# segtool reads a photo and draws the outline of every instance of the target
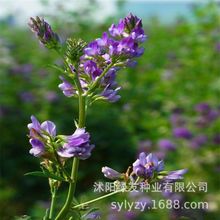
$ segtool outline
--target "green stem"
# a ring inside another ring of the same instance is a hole
[[[125,192],[126,189],[119,189],[121,190],[117,190],[108,194],[102,196],[94,199],[92,200],[90,200],[86,202],[79,204],[73,207],[74,209],[76,208],[80,208],[84,206],[98,201],[106,198],[116,194],[118,193]],[[139,176],[138,178],[135,182],[134,185],[140,180]],[[133,189],[133,186],[132,186],[127,190],[130,191]]]
[[[73,160],[71,174],[71,180],[72,180],[69,184],[69,188],[68,193],[65,204],[55,219],[56,220],[63,220],[65,219],[67,215],[69,210],[70,210],[73,199],[75,193],[76,185],[77,180],[79,163],[79,159],[75,157]],[[86,108],[85,97],[80,94],[79,95],[79,121],[78,126],[79,128],[83,128],[85,126]]]
[[[55,208],[56,194],[56,189],[55,189],[50,193],[52,193],[51,200],[50,210],[49,215],[49,219],[52,219],[50,220],[54,219],[54,212]]]
[[[122,190],[118,190],[102,196],[92,200],[79,204],[73,207],[75,210],[75,208],[79,208],[84,206],[98,201],[106,198],[121,192],[124,192],[124,189],[120,189]]]

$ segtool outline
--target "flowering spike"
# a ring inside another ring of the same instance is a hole
[[[78,63],[80,58],[83,54],[83,51],[85,47],[87,44],[86,42],[81,39],[79,39],[69,38],[68,40],[67,38],[66,45],[67,45],[66,52],[66,58],[68,58],[71,62]]]
[[[42,44],[44,44],[47,48],[52,49],[60,48],[59,47],[59,45],[60,41],[58,35],[55,33],[53,31],[50,25],[42,18],[39,18],[38,15],[35,19],[31,17],[30,20],[30,22],[28,24],[31,29],[36,35]]]

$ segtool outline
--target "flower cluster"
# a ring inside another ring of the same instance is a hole
[[[141,56],[145,50],[139,45],[146,40],[146,36],[142,27],[142,20],[131,14],[125,18],[120,20],[118,25],[112,25],[109,29],[109,33],[105,32],[102,37],[95,40],[89,43],[84,49],[83,54],[80,59],[80,62],[76,71],[74,67],[71,67],[71,71],[74,75],[77,70],[80,83],[83,91],[91,91],[92,94],[96,88],[99,88],[99,92],[95,95],[95,99],[104,99],[110,102],[115,102],[119,100],[120,96],[117,94],[120,89],[115,80],[117,71],[122,67],[130,66],[134,66],[136,62],[134,58]],[[58,87],[63,91],[64,95],[69,97],[75,95],[76,91],[73,84],[67,82],[62,78],[63,83]]]
[[[41,124],[34,116],[31,116],[32,123],[28,124],[28,128],[30,131],[29,138],[30,136],[30,143],[32,146],[30,153],[37,157],[49,158],[55,154],[59,155],[60,157],[65,158],[77,157],[80,159],[87,159],[91,154],[91,152],[94,147],[95,146],[90,144],[90,136],[88,132],[86,132],[84,128],[78,129],[73,134],[69,136],[57,135],[56,132],[56,127],[54,123],[50,121],[46,121]]]
[[[47,47],[51,49],[52,48],[59,48],[59,42],[60,44],[59,36],[55,33],[53,31],[50,25],[42,18],[39,18],[37,15],[36,19],[32,18],[30,18],[30,21],[28,25],[29,25],[31,29],[36,35],[42,44],[43,44]]]
[[[102,171],[105,177],[112,180],[121,180],[124,178],[125,181],[131,181],[137,183],[136,181],[138,180],[138,182],[146,181],[150,183],[156,180],[165,181],[175,181],[183,178],[183,175],[188,171],[185,169],[173,171],[167,172],[169,171],[164,171],[164,164],[163,159],[159,161],[157,157],[153,154],[151,153],[147,155],[143,152],[142,151],[139,155],[138,159],[133,163],[133,169],[131,173],[130,174],[128,179],[126,179],[127,175],[127,172],[126,174],[120,173],[108,167],[104,167],[103,166]]]

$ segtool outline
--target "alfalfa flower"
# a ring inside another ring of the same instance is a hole
[[[165,171],[164,168],[164,164],[163,160],[158,160],[158,158],[153,154],[152,153],[147,155],[144,152],[140,153],[139,157],[133,164],[133,173],[136,175],[132,177],[140,178],[140,181],[144,180],[150,182],[158,180],[163,181],[169,181],[167,180],[174,181],[182,179],[183,179],[183,175],[187,172],[187,169],[178,170],[174,171]]]
[[[113,180],[117,180],[123,177],[123,174],[122,174],[115,170],[109,167],[105,166],[106,167],[102,167],[102,172],[106,178]]]
[[[47,48],[52,49],[58,48],[60,43],[59,36],[53,31],[51,27],[44,19],[37,16],[36,18],[30,18],[30,22],[28,24],[31,29],[36,35],[42,44],[44,44]]]
[[[29,138],[30,136],[30,141],[29,141],[32,146],[32,147],[29,152],[33,155],[37,157],[43,156],[43,155],[47,153],[47,145],[50,141],[52,139],[56,137],[56,127],[54,123],[50,121],[44,121],[44,122],[40,124],[40,123],[36,118],[35,116],[31,116],[31,121],[33,122],[28,124],[28,128],[30,131]]]
[[[58,155],[64,158],[78,157],[78,158],[82,159],[86,159],[89,157],[90,157],[92,149],[94,148],[94,145],[91,145],[90,142],[90,136],[88,132],[86,132],[84,128],[77,128],[75,132],[71,135],[70,136],[66,136],[64,142],[63,146],[58,150]]]
[[[157,157],[153,154],[152,153],[146,156],[147,155],[143,152],[141,153],[140,153],[139,157],[133,164],[133,171],[137,176],[145,179],[149,179],[153,177],[154,173],[158,173],[164,169],[164,162],[161,160],[160,162]]]

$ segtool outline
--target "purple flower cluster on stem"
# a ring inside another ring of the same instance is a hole
[[[121,69],[119,68],[129,66],[133,66],[137,62],[133,59],[140,56],[144,53],[144,48],[139,45],[146,40],[146,36],[142,27],[142,21],[137,17],[131,14],[130,14],[125,18],[120,20],[118,25],[111,25],[108,32],[103,33],[102,37],[95,40],[91,42],[85,47],[84,52],[80,59],[80,63],[78,68],[77,68],[79,80],[81,86],[87,94],[93,94],[96,89],[100,89],[99,90],[98,94],[94,95],[95,99],[104,99],[110,102],[117,102],[120,98],[118,92],[120,89],[116,82],[116,73]],[[73,86],[68,83],[62,79],[63,83],[59,86],[65,95],[69,97],[75,94]]]
[[[34,116],[31,117],[32,123],[28,124],[30,132],[30,142],[32,146],[30,153],[37,157],[45,159],[42,164],[42,175],[48,177],[52,196],[49,215],[46,212],[45,219],[51,219],[62,220],[67,218],[71,209],[81,214],[79,208],[99,200],[106,198],[124,190],[119,190],[92,200],[73,206],[73,201],[75,193],[79,163],[80,159],[84,160],[91,156],[91,152],[94,147],[90,142],[90,135],[85,129],[86,112],[87,106],[97,100],[102,99],[112,102],[117,102],[120,98],[118,92],[121,88],[116,81],[117,72],[124,67],[131,67],[135,66],[136,62],[135,58],[140,57],[144,52],[144,48],[140,46],[147,39],[142,26],[142,20],[130,13],[128,16],[120,20],[118,24],[112,24],[108,31],[103,33],[102,37],[95,40],[86,45],[85,41],[71,38],[67,40],[64,55],[62,55],[65,67],[62,71],[65,75],[60,77],[62,82],[58,86],[62,91],[65,96],[70,97],[77,96],[79,103],[79,116],[75,132],[68,136],[56,134],[56,127],[54,123],[50,121],[45,121],[41,124]],[[103,175],[111,180],[124,181],[126,188],[131,183],[150,182],[161,180],[175,180],[182,179],[187,170],[179,170],[168,172],[164,170],[164,162],[152,154],[146,155],[143,151],[139,157],[133,164],[133,170],[130,166],[125,173],[121,173],[109,167],[102,167]],[[54,49],[61,55],[62,51],[58,36],[52,29],[50,25],[42,19],[36,16],[36,19],[32,18],[29,24],[32,30],[37,36],[41,43],[50,49]],[[69,185],[68,193],[64,204],[55,218],[55,199],[58,186],[62,181],[68,181]],[[84,215],[84,219],[100,219],[100,212],[91,212]],[[68,158],[73,158],[71,171],[70,175],[65,169],[65,163]],[[171,148],[175,148],[168,140],[162,140],[161,145]],[[136,216],[129,213],[126,218],[133,218]]]
[[[62,139],[59,140],[59,136],[56,136],[56,125],[50,121],[46,121],[41,124],[34,116],[31,116],[32,123],[28,124],[28,128],[30,131],[30,143],[32,146],[30,153],[37,157],[44,157],[49,154],[53,153],[54,149],[58,155],[63,158],[69,158],[76,157],[80,159],[86,159],[91,156],[91,152],[94,147],[95,146],[90,144],[90,137],[89,133],[85,131],[85,128],[78,128],[72,135],[68,136],[62,136]],[[56,142],[57,138],[60,142],[56,150],[52,147]]]
[[[174,171],[164,171],[164,161],[162,160],[157,160],[159,159],[155,155],[151,153],[147,155],[146,156],[145,152],[141,152],[139,155],[138,159],[133,163],[133,168],[131,173],[120,173],[117,171],[111,168],[107,167],[102,167],[102,171],[105,177],[112,180],[118,180],[131,181],[136,183],[144,181],[146,181],[149,183],[156,180],[165,181],[169,181],[167,180],[173,181],[178,180],[183,178],[183,176],[187,171],[187,169],[178,170]]]

